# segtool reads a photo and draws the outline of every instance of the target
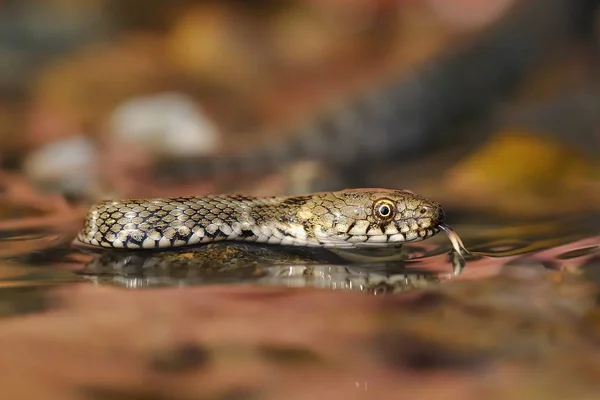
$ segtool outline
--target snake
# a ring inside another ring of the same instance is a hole
[[[262,197],[230,194],[169,198],[106,200],[92,206],[86,216],[83,227],[75,240],[81,244],[103,248],[144,250],[149,249],[168,249],[226,240],[262,243],[266,244],[343,249],[395,248],[405,243],[423,240],[449,228],[445,224],[445,213],[439,203],[408,190],[384,189],[347,189],[339,191],[322,192],[303,195]]]

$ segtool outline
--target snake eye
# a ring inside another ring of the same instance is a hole
[[[391,200],[387,199],[380,199],[374,203],[373,211],[374,209],[374,215],[379,219],[384,221],[389,220],[393,218],[395,213],[395,205]]]

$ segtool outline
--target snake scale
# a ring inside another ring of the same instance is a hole
[[[190,197],[105,201],[92,206],[87,215],[84,226],[76,238],[80,243],[97,247],[129,249],[156,249],[173,248],[222,240],[249,241],[268,244],[345,249],[370,248],[393,248],[408,242],[423,240],[449,228],[444,225],[444,211],[438,203],[406,190],[371,189],[354,189],[297,196],[255,197],[237,195],[211,195],[199,197]]]

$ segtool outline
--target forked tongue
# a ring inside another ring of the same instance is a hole
[[[470,254],[468,250],[465,247],[457,233],[448,226],[440,223],[439,227],[447,236],[451,242],[454,249],[460,256],[464,258],[464,256]]]

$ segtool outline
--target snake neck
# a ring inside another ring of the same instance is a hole
[[[249,231],[254,235],[250,235],[248,231],[242,236],[245,240],[290,245],[319,246],[319,242],[315,238],[314,227],[311,223],[310,214],[307,210],[310,206],[312,196],[292,196],[288,197],[273,197],[256,199],[249,208],[247,203],[240,204],[240,214],[236,217],[239,221],[248,222]]]

